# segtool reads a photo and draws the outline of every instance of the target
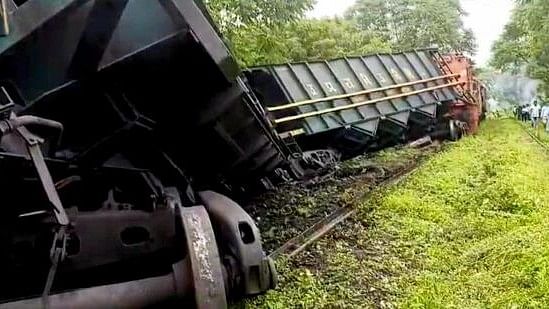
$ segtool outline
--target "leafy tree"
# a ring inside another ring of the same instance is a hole
[[[208,6],[214,18],[223,32],[239,31],[241,28],[258,26],[260,25],[269,27],[294,21],[302,17],[306,11],[312,8],[316,0],[205,0],[206,5]]]
[[[363,29],[381,34],[390,42],[395,49],[404,50],[429,47],[437,47],[444,51],[455,51],[473,53],[476,47],[473,33],[470,29],[466,29],[461,19],[465,14],[460,5],[458,0],[358,0],[356,4],[346,13],[346,17],[354,21]]]
[[[206,5],[236,57],[242,66],[250,66],[274,62],[286,61],[285,46],[290,42],[286,42],[286,29],[288,25],[301,19],[307,10],[311,9],[315,0],[205,0]]]
[[[391,51],[391,45],[376,33],[359,29],[355,23],[344,20],[338,20],[323,19],[319,20],[305,20],[294,24],[289,27],[288,32],[293,34],[291,41],[298,41],[300,48],[292,52],[289,58],[297,60],[319,60],[345,56],[362,55],[380,52],[387,52]]]
[[[371,53],[418,48],[431,47],[437,45],[447,50],[473,51],[474,47],[474,39],[471,32],[463,28],[460,18],[463,14],[457,0],[359,0],[356,6],[350,10],[346,19],[304,19],[304,13],[311,8],[315,0],[205,0],[208,7],[236,57],[242,66],[247,67],[264,64],[333,58],[342,56],[361,55]]]
[[[530,77],[540,80],[542,83],[540,88],[547,94],[549,93],[549,1],[545,0],[522,0],[517,2],[517,5],[512,14],[511,20],[506,26],[504,32],[500,38],[493,46],[493,57],[491,63],[495,68],[514,73],[525,71]]]
[[[390,45],[378,36],[362,31],[349,21],[345,21],[322,19],[324,20],[302,20],[284,25],[270,28],[260,25],[256,27],[246,27],[245,31],[236,32],[233,38],[233,51],[238,55],[242,65],[251,66],[263,64],[326,59],[345,56],[360,55],[377,52],[387,52],[391,50]]]
[[[347,20],[323,19],[317,20],[303,19],[305,12],[313,7],[314,0],[208,0],[206,3],[237,59],[242,66],[247,67],[264,64],[323,59],[344,56],[390,51],[390,45],[379,35],[372,31],[364,31],[358,28],[355,23]]]

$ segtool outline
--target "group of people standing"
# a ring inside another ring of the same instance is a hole
[[[524,122],[531,122],[532,127],[537,128],[540,122],[544,124],[547,132],[549,132],[549,104],[544,104],[540,99],[534,99],[532,103],[521,106],[517,106],[515,113],[516,117],[520,120]]]

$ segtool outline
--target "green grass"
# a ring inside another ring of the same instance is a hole
[[[491,120],[484,123],[478,136],[465,138],[428,161],[406,181],[357,205],[358,214],[293,261],[279,262],[282,278],[279,288],[249,302],[244,306],[266,308],[549,308],[549,155],[528,137],[517,122],[510,120]]]
[[[549,145],[549,134],[545,129],[545,125],[541,123],[539,124],[537,128],[533,128],[530,124],[529,122],[525,123],[522,123],[524,127],[525,128],[530,132],[534,134],[539,140],[547,145]]]

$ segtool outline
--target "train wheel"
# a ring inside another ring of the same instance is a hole
[[[449,132],[450,140],[455,141],[459,140],[462,136],[463,135],[462,130],[458,125],[455,120],[451,119],[453,120],[449,120]]]
[[[222,266],[215,236],[207,211],[203,206],[197,206],[193,207],[180,207],[180,213],[185,236],[191,269],[192,281],[194,289],[194,296],[196,304],[196,308],[202,309],[217,308],[226,308],[227,304],[225,290],[225,286]]]
[[[202,203],[207,210],[215,231],[220,248],[224,254],[225,265],[228,275],[229,292],[236,298],[260,294],[275,287],[277,280],[277,274],[273,263],[265,254],[263,250],[259,231],[254,221],[237,203],[222,195],[212,191],[203,191],[198,194]]]

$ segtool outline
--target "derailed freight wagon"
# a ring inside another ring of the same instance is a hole
[[[258,230],[249,215],[235,203],[220,194],[202,190],[217,184],[237,188],[245,182],[255,182],[271,174],[286,161],[278,142],[253,95],[239,77],[240,70],[211,22],[201,2],[185,0],[0,0],[0,114],[0,194],[3,207],[0,213],[0,308],[111,308],[115,307],[136,308],[169,302],[204,308],[217,308],[226,306],[226,293],[234,297],[260,293],[272,287],[275,280],[274,268],[263,252]]]
[[[305,150],[335,148],[350,156],[427,133],[434,134],[452,124],[446,116],[456,100],[467,103],[454,73],[442,73],[432,51],[342,59],[252,70],[244,78],[199,0],[0,0],[0,109],[0,193],[4,207],[0,215],[0,275],[5,286],[0,292],[0,308],[33,308],[48,304],[51,308],[106,307],[141,307],[184,303],[204,307],[225,307],[227,291],[233,297],[258,294],[267,290],[277,281],[273,265],[263,252],[260,237],[253,220],[240,206],[220,194],[201,190],[215,187],[234,192],[259,184],[269,185],[270,179],[299,177],[300,167],[293,167]]]
[[[467,77],[451,71],[441,55],[434,49],[400,53],[371,55],[362,57],[352,57],[323,61],[292,63],[255,68],[246,73],[247,80],[263,103],[280,137],[290,145],[296,145],[305,150],[319,149],[327,147],[335,148],[348,157],[427,135],[438,137],[457,136],[464,125],[462,121],[452,118],[452,110],[457,103],[470,104],[465,86]]]

